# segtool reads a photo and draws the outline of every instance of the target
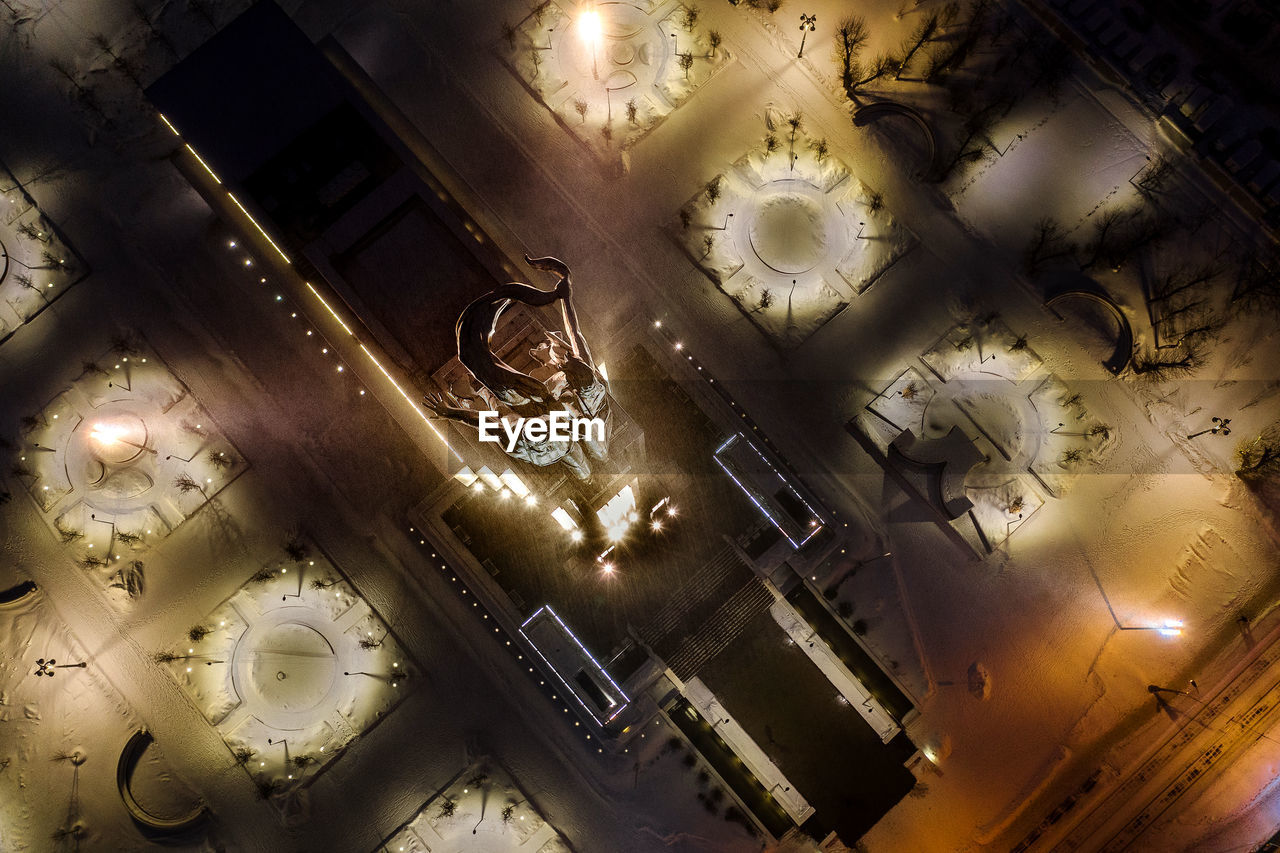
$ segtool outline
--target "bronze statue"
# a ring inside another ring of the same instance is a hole
[[[607,384],[593,361],[586,342],[581,333],[571,300],[572,290],[569,267],[555,257],[533,258],[524,257],[531,267],[556,273],[560,279],[550,292],[517,282],[500,286],[472,302],[463,310],[456,327],[459,360],[479,387],[451,388],[448,394],[428,393],[423,400],[436,416],[480,427],[480,411],[496,411],[504,421],[549,419],[552,412],[566,411],[582,418],[600,418],[605,424],[603,439],[594,435],[580,441],[535,440],[522,433],[505,451],[511,456],[542,467],[560,462],[578,479],[586,480],[592,471],[587,456],[600,461],[606,457],[611,424]],[[527,374],[510,367],[491,349],[490,342],[503,311],[514,302],[543,307],[559,301],[564,327],[563,332],[551,332],[529,352],[540,365]]]

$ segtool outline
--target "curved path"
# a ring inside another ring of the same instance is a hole
[[[38,587],[33,581],[27,580],[0,592],[0,609],[13,607],[27,600],[36,593]]]
[[[203,803],[199,803],[188,814],[174,818],[161,818],[144,809],[135,799],[131,790],[132,775],[141,755],[152,742],[152,735],[145,727],[133,734],[122,750],[117,769],[117,785],[120,796],[132,819],[146,829],[168,835],[178,834],[194,828],[207,819],[208,813]]]
[[[903,116],[909,119],[921,130],[926,144],[928,167],[921,172],[922,176],[936,174],[939,169],[936,141],[931,127],[923,115],[913,108],[902,103],[891,101],[879,101],[861,107],[854,112],[853,119],[855,126],[861,127],[882,116],[889,115]]]
[[[1055,309],[1055,305],[1074,299],[1083,299],[1106,308],[1117,324],[1118,330],[1114,351],[1102,363],[1112,374],[1117,375],[1127,367],[1132,356],[1134,345],[1132,328],[1127,318],[1119,306],[1102,287],[1090,277],[1080,275],[1071,277],[1059,287],[1051,289],[1045,303],[1060,319],[1067,319]]]

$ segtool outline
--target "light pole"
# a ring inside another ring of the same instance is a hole
[[[1207,429],[1186,436],[1189,440],[1205,434],[1210,434],[1228,436],[1231,431],[1228,425],[1232,420],[1229,418],[1212,417],[1213,426]]]
[[[590,42],[592,52],[593,68],[593,79],[599,80],[597,58],[598,46],[602,33],[602,25],[599,13],[594,8],[582,13],[579,19],[582,38]]]
[[[90,433],[91,437],[102,444],[107,445],[118,443],[124,444],[139,450],[157,454],[155,449],[137,443],[123,437],[121,429],[101,424],[95,424]]]
[[[47,660],[39,658],[36,662],[36,669],[34,674],[38,677],[43,676],[53,677],[56,669],[69,668],[86,668],[88,663],[84,662],[57,665],[55,659],[51,658]]]
[[[801,13],[801,20],[800,29],[802,32],[802,41],[797,58],[802,58],[806,39],[808,32],[813,32],[816,28],[816,15],[810,15]]]
[[[1144,630],[1155,631],[1161,635],[1167,637],[1180,636],[1183,632],[1183,621],[1172,619],[1166,619],[1161,624],[1155,625],[1127,626],[1127,625],[1117,624],[1118,629],[1123,631]]]

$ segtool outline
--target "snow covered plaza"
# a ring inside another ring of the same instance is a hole
[[[0,851],[263,851],[561,853],[1263,851],[1280,842],[1280,106],[1275,3],[1117,0],[477,0],[448,3],[328,0],[0,0],[0,463]]]

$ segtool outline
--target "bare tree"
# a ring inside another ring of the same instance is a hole
[[[899,66],[898,60],[887,54],[880,54],[869,67],[863,70],[863,75],[851,84],[852,89],[856,90],[896,71]]]
[[[707,183],[705,187],[705,193],[709,203],[713,205],[717,202],[721,195],[723,175],[717,175]]]
[[[948,46],[944,46],[930,56],[930,61],[925,76],[926,82],[936,82],[944,75],[961,67],[977,44],[982,34],[985,21],[991,6],[991,0],[975,0],[970,7],[969,18],[961,25],[959,35]]]
[[[1201,349],[1195,346],[1186,346],[1171,350],[1146,350],[1135,355],[1131,363],[1134,374],[1150,381],[1164,381],[1169,379],[1188,376],[1194,372],[1203,363],[1203,354]]]
[[[1075,246],[1066,239],[1064,230],[1056,220],[1050,217],[1045,217],[1036,222],[1031,239],[1023,254],[1023,268],[1027,275],[1034,275],[1046,264],[1055,259],[1074,256]]]
[[[109,586],[123,590],[130,598],[135,599],[141,596],[144,590],[144,564],[138,560],[134,560],[117,570]]]
[[[1233,283],[1230,299],[1233,308],[1239,311],[1263,310],[1280,314],[1280,264],[1275,257],[1250,253],[1239,261],[1233,273]]]
[[[1149,198],[1158,192],[1174,171],[1173,164],[1161,154],[1156,154],[1132,183],[1142,195]]]
[[[195,491],[200,491],[203,495],[203,486],[188,474],[185,473],[174,479],[173,484],[181,494],[185,494]]]
[[[1094,230],[1093,238],[1086,248],[1086,254],[1080,263],[1080,269],[1089,270],[1101,261],[1114,255],[1119,227],[1133,215],[1129,212],[1115,207],[1105,209],[1093,222]]]
[[[683,70],[686,81],[689,79],[689,73],[694,61],[693,53],[689,52],[683,52],[678,54],[678,61],[679,67]]]
[[[179,54],[173,42],[163,30],[155,23],[160,14],[153,16],[144,4],[138,0],[134,0],[131,5],[132,10],[137,18],[146,27],[152,38],[160,42],[173,57],[177,58]]]
[[[961,164],[970,164],[981,159],[986,149],[993,148],[989,138],[989,134],[994,124],[997,105],[991,105],[977,111],[966,119],[958,136],[955,152],[939,171],[934,180],[942,182]]]
[[[822,163],[827,157],[829,153],[829,146],[825,137],[819,139],[812,143],[811,148],[818,163]]]
[[[1280,473],[1280,428],[1271,425],[1255,438],[1241,444],[1237,450],[1238,465],[1236,475],[1247,481],[1257,481],[1273,477]]]
[[[1148,302],[1157,302],[1166,301],[1212,283],[1221,273],[1220,267],[1209,263],[1188,271],[1180,270],[1166,275],[1158,279],[1152,284],[1148,298]]]
[[[573,104],[572,104],[575,111],[579,114],[583,124],[585,124],[585,116],[588,110],[588,104],[585,99],[579,97],[574,99]]]
[[[719,48],[722,43],[722,37],[720,33],[715,30],[708,31],[708,40],[711,50],[711,56],[716,56]]]
[[[852,93],[854,79],[858,76],[858,55],[868,40],[869,36],[864,17],[857,15],[849,15],[839,21],[834,36],[834,60],[841,73],[842,84],[846,92]]]
[[[33,280],[29,274],[25,273],[16,273],[13,280],[21,287],[36,293],[47,305],[48,299],[43,290]]]
[[[0,193],[6,193],[34,185],[55,180],[63,176],[68,170],[64,164],[50,156],[41,160],[31,169],[27,178],[22,181],[16,181],[11,185],[0,189]],[[65,64],[61,67],[66,68]]]
[[[301,562],[309,558],[311,551],[310,547],[300,530],[295,529],[289,533],[288,537],[283,547],[283,549],[288,557],[295,562]]]
[[[627,120],[630,124],[635,124],[637,119],[638,107],[636,100],[633,96],[626,103],[625,108]]]
[[[142,87],[138,71],[134,63],[115,51],[109,38],[104,33],[95,33],[90,36],[91,43],[111,59],[113,67],[127,77],[137,86]]]
[[[899,62],[895,78],[900,80],[902,75],[906,70],[910,62],[923,47],[934,38],[938,31],[940,22],[940,11],[933,11],[922,20],[902,47],[902,58]]]
[[[696,27],[698,22],[700,13],[698,7],[694,6],[690,6],[685,8],[682,16],[681,23],[684,30],[688,33],[692,33]]]

